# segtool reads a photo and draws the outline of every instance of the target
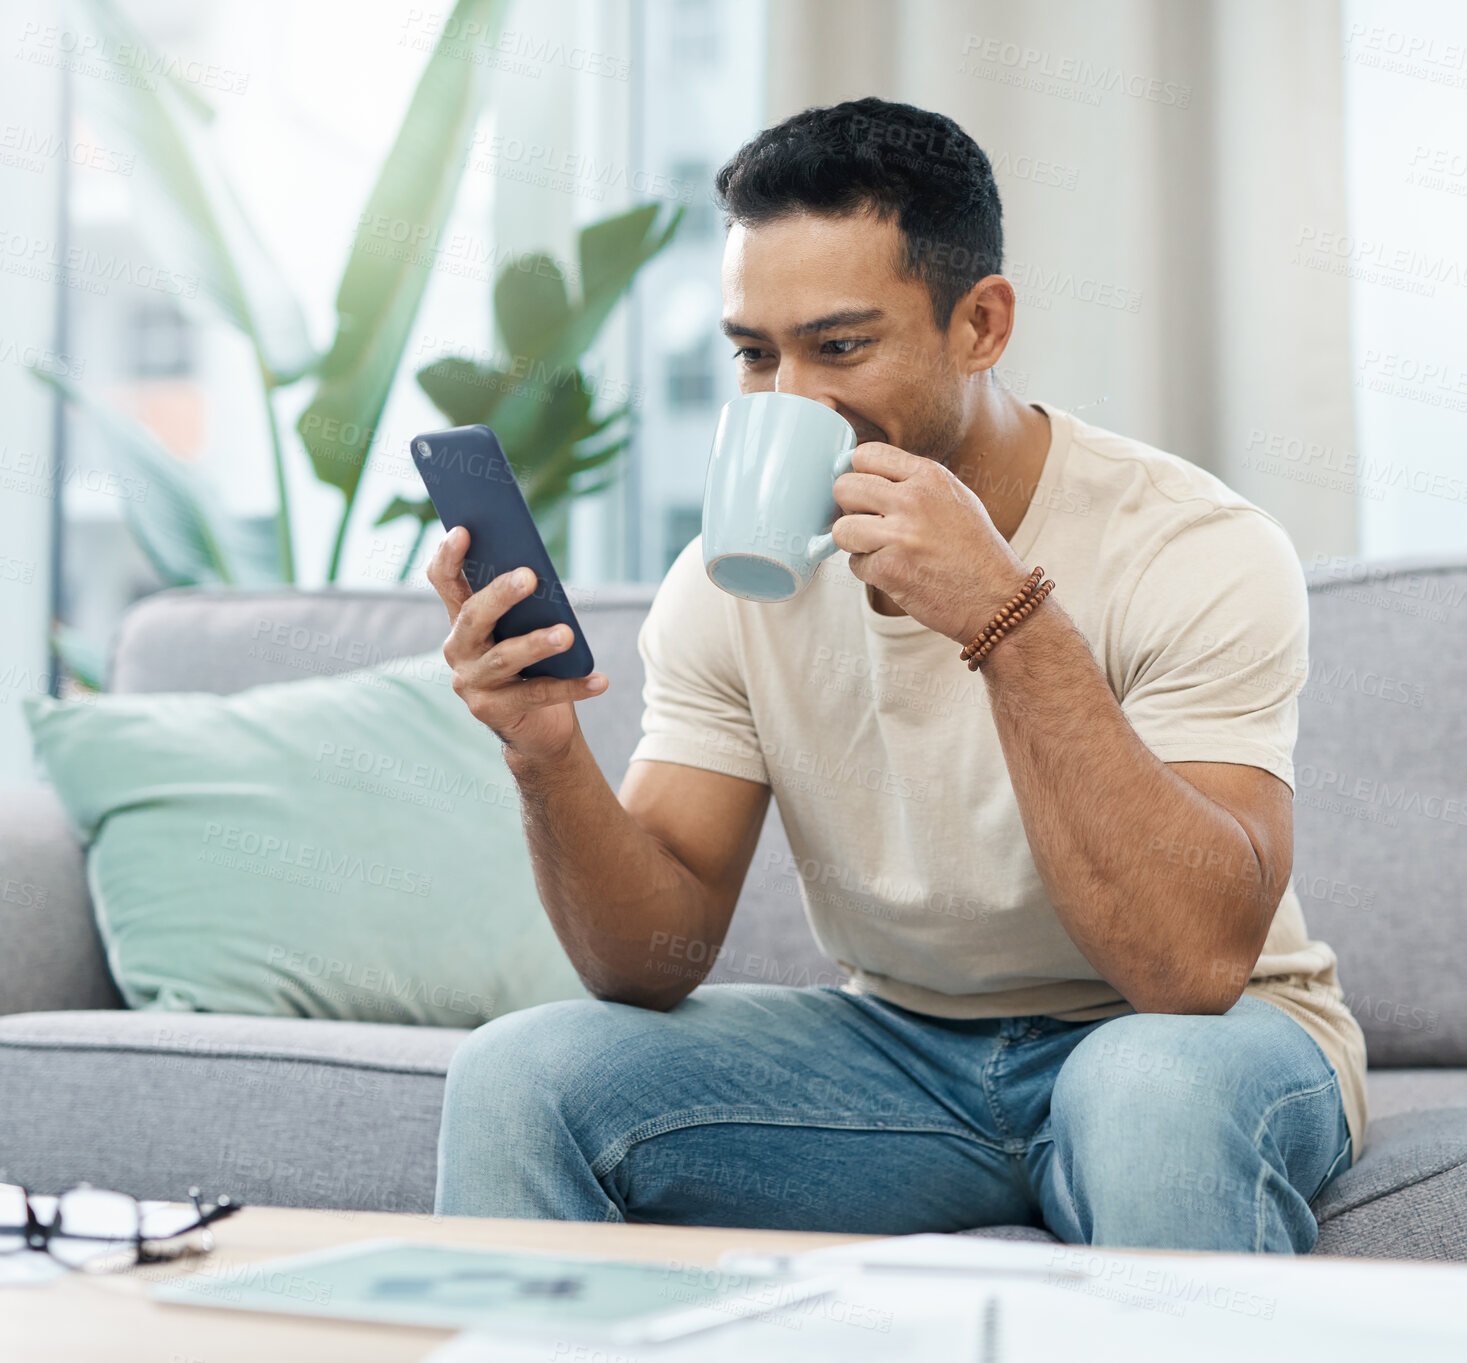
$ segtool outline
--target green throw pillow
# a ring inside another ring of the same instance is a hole
[[[37,754],[87,851],[87,878],[112,974],[132,1008],[293,1016],[469,1027],[526,1005],[586,996],[539,903],[521,828],[517,790],[492,733],[476,722],[453,691],[441,655],[398,660],[336,677],[261,685],[230,696],[196,693],[105,695],[79,700],[30,699],[25,708]]]

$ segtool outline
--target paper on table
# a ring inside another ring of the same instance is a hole
[[[808,1362],[838,1358],[843,1363],[888,1363],[892,1360],[985,1359],[977,1350],[980,1312],[989,1290],[968,1284],[954,1292],[951,1283],[884,1282],[862,1287],[856,1300],[839,1293],[766,1316],[731,1322],[709,1332],[653,1348],[639,1347],[606,1356],[624,1363],[744,1363],[757,1358],[761,1363]],[[528,1352],[485,1331],[464,1332],[427,1357],[425,1363],[543,1363],[551,1357],[575,1358],[572,1350],[559,1353],[542,1343],[538,1352]]]
[[[766,1363],[814,1363],[828,1359],[848,1363],[888,1363],[892,1360],[961,1360],[965,1363],[1108,1363],[1239,1363],[1235,1338],[1197,1331],[1197,1325],[1032,1282],[989,1283],[958,1278],[854,1273],[833,1297],[768,1317],[734,1323],[712,1333],[658,1349],[625,1354],[626,1363]],[[469,1332],[441,1347],[424,1363],[540,1363],[551,1354],[523,1352],[484,1332]],[[1336,1355],[1331,1363],[1380,1363],[1378,1355]]]
[[[772,1255],[734,1251],[722,1255],[719,1266],[727,1271],[810,1272],[872,1268],[947,1273],[972,1273],[1030,1277],[1079,1276],[1078,1269],[1063,1269],[1058,1253],[1068,1246],[940,1234],[913,1234],[852,1243],[794,1255]]]
[[[659,1348],[624,1352],[625,1363],[791,1363],[961,1360],[965,1363],[1142,1363],[1234,1363],[1247,1358],[1328,1358],[1331,1363],[1381,1363],[1381,1358],[1409,1358],[1412,1363],[1462,1363],[1463,1343],[1414,1329],[1391,1305],[1368,1322],[1323,1319],[1300,1310],[1265,1316],[1264,1305],[1241,1298],[1181,1301],[1114,1284],[1069,1278],[992,1278],[980,1273],[898,1272],[852,1267],[833,1295],[767,1317],[730,1323],[716,1331]],[[525,1351],[485,1333],[469,1331],[434,1352],[427,1363],[540,1363],[548,1357],[575,1357],[572,1352]],[[949,1254],[941,1246],[912,1245],[909,1237],[894,1257],[906,1262],[922,1258],[999,1263],[1010,1257],[1034,1264],[1051,1248],[990,1241]],[[816,1251],[824,1274],[838,1251]],[[1195,1267],[1197,1261],[1178,1256],[1167,1261]],[[1192,1280],[1215,1286],[1216,1273]]]
[[[1030,1285],[1093,1300],[1109,1300],[1143,1312],[1194,1322],[1189,1337],[1196,1336],[1199,1321],[1213,1337],[1253,1338],[1275,1351],[1284,1335],[1312,1353],[1327,1339],[1332,1359],[1378,1356],[1385,1341],[1398,1350],[1409,1341],[1414,1358],[1434,1357],[1439,1347],[1457,1361],[1467,1357],[1467,1267],[1424,1263],[1367,1261],[1270,1255],[1126,1253],[1088,1247],[944,1235],[911,1235],[837,1246],[771,1262],[764,1256],[726,1255],[720,1265],[730,1271],[748,1271],[754,1266],[793,1272],[854,1272],[904,1278],[920,1273],[968,1276],[997,1285]]]

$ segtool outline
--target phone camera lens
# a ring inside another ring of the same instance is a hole
[[[431,453],[430,447],[426,441],[420,440],[417,443],[416,448],[419,455],[424,458],[430,457]]]

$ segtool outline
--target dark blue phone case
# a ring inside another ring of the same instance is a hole
[[[463,569],[471,589],[477,591],[501,573],[526,565],[537,574],[535,591],[509,608],[500,618],[492,636],[495,642],[559,624],[569,625],[575,638],[570,648],[524,668],[521,677],[583,678],[595,668],[592,654],[495,432],[481,424],[422,434],[412,439],[411,454],[445,530],[464,525],[471,538]]]

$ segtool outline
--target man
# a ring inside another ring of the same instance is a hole
[[[1001,274],[1000,206],[985,154],[947,117],[870,98],[797,115],[744,146],[716,178],[729,226],[723,272],[724,318],[742,390],[793,392],[835,408],[858,432],[853,469],[836,481],[838,549],[802,595],[774,606],[737,600],[707,581],[696,540],[669,570],[639,638],[646,669],[644,732],[615,796],[582,739],[573,705],[605,689],[606,679],[519,681],[520,668],[565,646],[552,630],[492,645],[496,617],[533,588],[510,572],[471,597],[460,572],[466,533],[447,536],[429,571],[453,621],[445,652],[458,694],[497,735],[518,785],[543,905],[593,998],[530,1009],[487,1023],[454,1056],[441,1131],[438,1207],[442,1213],[898,1233],[1009,1223],[1042,1225],[1069,1243],[1305,1253],[1318,1234],[1308,1203],[1353,1160],[1364,1126],[1364,1039],[1343,1001],[1330,948],[1309,940],[1290,880],[1296,696],[1306,677],[1307,605],[1299,561],[1278,521],[1188,462],[1012,395],[993,376],[1015,325],[1015,292]],[[773,791],[820,946],[851,973],[846,987],[697,986],[726,932]],[[1057,585],[969,671],[960,654],[1038,565]]]

